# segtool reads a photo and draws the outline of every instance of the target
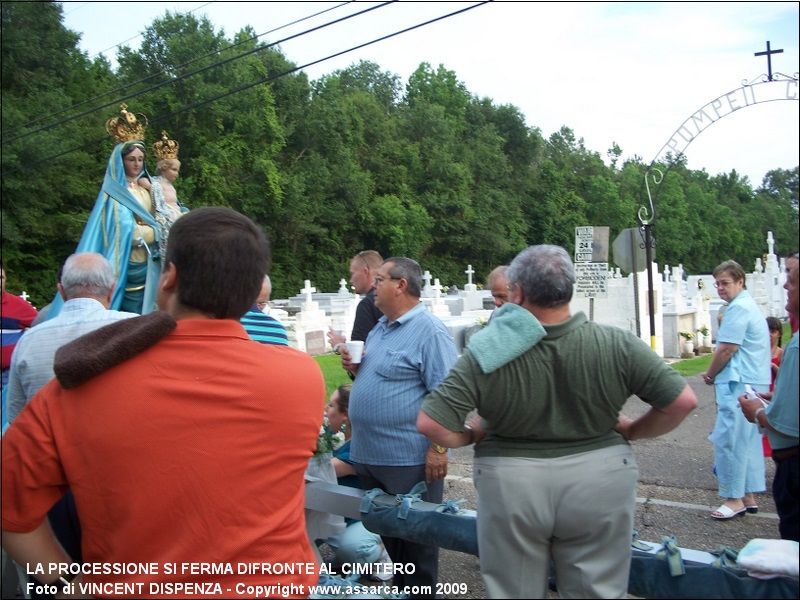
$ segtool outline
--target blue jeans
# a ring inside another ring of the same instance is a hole
[[[401,588],[405,586],[430,586],[432,593],[411,597],[428,597],[433,598],[438,576],[438,547],[414,543],[398,538],[382,536],[383,543],[393,562],[400,563],[414,563],[415,573],[396,573],[392,584]],[[425,480],[425,465],[398,467],[354,464],[364,490],[380,488],[390,494],[406,494],[417,482]],[[429,483],[427,492],[420,498],[426,502],[441,503],[443,498],[443,480],[437,480]]]

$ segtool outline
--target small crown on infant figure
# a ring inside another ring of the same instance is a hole
[[[158,160],[167,159],[175,160],[178,158],[179,144],[176,140],[170,139],[166,131],[162,129],[161,136],[161,140],[154,143],[152,146],[154,154]]]

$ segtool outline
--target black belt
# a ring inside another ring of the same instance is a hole
[[[779,449],[772,449],[772,458],[776,463],[781,462],[790,458],[797,456],[800,447],[796,446],[792,447]]]

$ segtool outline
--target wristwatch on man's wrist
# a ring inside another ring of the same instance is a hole
[[[437,453],[440,454],[446,454],[447,452],[447,448],[435,443],[431,443],[430,447]]]

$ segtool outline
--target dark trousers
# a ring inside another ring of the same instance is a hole
[[[82,561],[80,524],[78,518],[75,502],[72,493],[68,490],[64,496],[48,511],[48,519],[52,529],[58,541],[74,562],[81,563]],[[55,597],[49,594],[37,594],[33,591],[30,596],[34,600],[48,600]]]
[[[796,454],[780,461],[776,459],[776,471],[773,483],[773,495],[779,517],[779,531],[782,539],[800,541],[800,456]]]
[[[413,594],[410,597],[427,598],[434,598],[438,573],[438,547],[418,544],[398,538],[382,536],[383,542],[393,563],[413,563],[416,571],[412,574],[394,574],[393,584],[401,588],[405,586],[427,586],[431,593]],[[393,467],[355,464],[364,491],[379,487],[390,494],[404,494],[409,492],[414,485],[421,481],[425,481],[425,466]],[[427,492],[421,496],[422,500],[434,503],[441,503],[443,498],[443,479],[429,483]]]

